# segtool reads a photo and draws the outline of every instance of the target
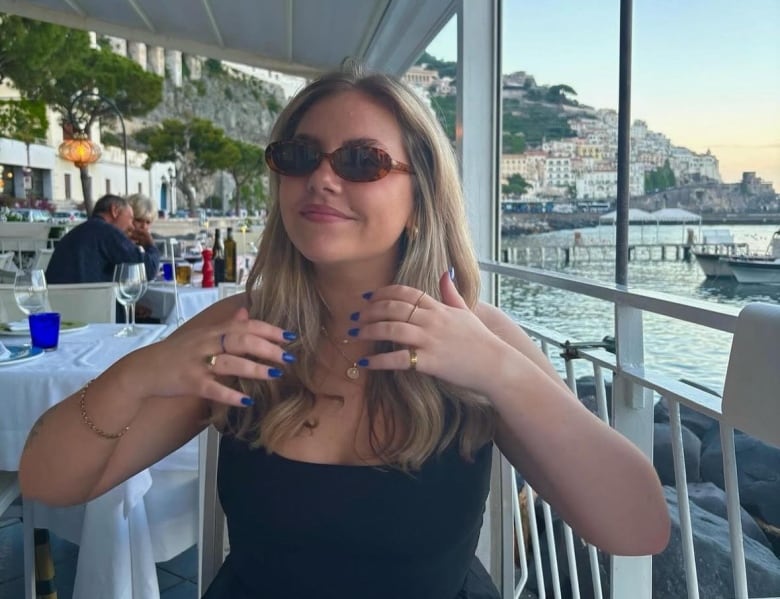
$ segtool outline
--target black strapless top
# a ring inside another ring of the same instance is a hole
[[[461,459],[455,444],[427,461],[418,472],[407,474],[383,467],[327,465],[290,460],[261,449],[253,450],[245,443],[227,435],[221,439],[218,478],[218,493],[227,518],[231,553],[204,597],[208,599],[311,599],[349,598],[392,599],[496,599],[500,596],[474,554],[489,486],[492,443],[488,443],[478,451],[472,464]]]

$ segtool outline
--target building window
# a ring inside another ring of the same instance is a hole
[[[72,196],[71,195],[71,175],[67,173],[64,175],[65,197],[66,199],[70,200]]]
[[[143,191],[142,184],[140,181],[138,184],[138,192],[139,194],[143,194]]]
[[[110,179],[106,179],[105,184],[106,195],[111,193],[111,183]]]

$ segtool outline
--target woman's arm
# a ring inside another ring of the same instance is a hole
[[[651,463],[634,445],[587,410],[568,389],[545,356],[520,328],[498,309],[481,304],[476,311],[479,318],[496,336],[494,376],[485,380],[493,382],[485,391],[498,413],[496,443],[509,460],[580,536],[609,553],[623,555],[657,554],[667,545],[670,530],[669,517],[660,483]]]
[[[77,392],[51,408],[36,423],[30,433],[20,462],[20,482],[25,496],[53,505],[67,505],[81,503],[99,495],[177,449],[206,426],[209,413],[209,400],[241,406],[242,393],[221,384],[216,376],[240,376],[268,379],[268,367],[282,365],[283,330],[263,322],[250,320],[243,306],[246,297],[241,293],[219,302],[185,324],[165,340],[138,350],[119,360],[90,384],[85,394],[85,406],[89,419],[104,432],[115,433],[129,425],[129,430],[118,439],[105,439],[85,424],[80,405],[82,392]],[[210,368],[205,358],[213,353],[219,355],[216,364]],[[222,334],[226,352],[222,353]]]

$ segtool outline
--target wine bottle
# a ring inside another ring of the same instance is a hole
[[[237,282],[237,244],[232,235],[232,227],[227,227],[227,235],[224,244],[225,268],[225,282]]]
[[[216,285],[225,281],[225,248],[221,237],[221,233],[219,229],[215,229],[215,233],[214,242],[212,250],[212,257],[214,268],[214,281]]]

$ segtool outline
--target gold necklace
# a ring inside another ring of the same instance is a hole
[[[346,377],[351,380],[356,380],[360,377],[360,373],[357,361],[354,361],[350,359],[333,339],[329,335],[326,328],[322,325],[321,330],[326,338],[346,361],[352,363],[351,366],[346,369],[345,374]],[[343,343],[348,343],[345,339]]]

